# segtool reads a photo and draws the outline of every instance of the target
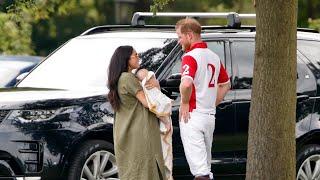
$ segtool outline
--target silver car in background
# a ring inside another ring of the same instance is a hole
[[[7,88],[15,86],[17,82],[17,77],[22,74],[25,74],[32,70],[35,66],[39,64],[43,58],[44,57],[36,56],[28,56],[8,55],[0,55],[0,88]]]

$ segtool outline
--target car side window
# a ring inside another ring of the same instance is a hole
[[[181,69],[181,58],[183,57],[181,57],[176,60],[174,65],[172,69],[171,70],[171,74],[170,72],[171,75],[180,73]]]
[[[233,88],[236,89],[251,89],[252,87],[253,70],[254,60],[254,53],[255,45],[253,41],[235,41],[233,42],[232,43],[232,62],[234,79]]]
[[[233,69],[235,77],[234,82],[234,89],[251,89],[252,87],[253,70],[254,62],[254,53],[255,45],[253,41],[236,41],[232,43],[232,55]],[[314,86],[315,78],[312,73],[306,65],[298,56],[297,67],[297,92],[299,93],[308,92],[312,92],[315,88]],[[312,54],[315,56],[317,54]],[[320,65],[320,58],[319,63]],[[312,52],[315,53],[317,52]]]
[[[313,74],[307,66],[300,58],[299,54],[298,53],[297,62],[297,93],[303,94],[307,93],[311,93],[315,92],[316,88],[316,80]]]
[[[211,50],[218,55],[222,63],[225,65],[225,59],[224,42],[222,41],[208,41],[207,44],[209,49]],[[176,74],[180,73],[181,69],[181,58],[179,58],[175,63],[172,69],[170,74]]]
[[[320,69],[320,42],[316,41],[310,41],[302,40],[298,40],[297,47],[298,49],[304,57],[308,59],[311,63],[313,68],[318,69]],[[320,73],[319,75],[318,71],[316,71],[314,72],[317,78],[320,78]]]
[[[224,43],[225,45],[224,41],[209,41],[208,43],[207,41],[208,48],[212,51],[218,55],[223,65],[225,66],[225,50],[224,45],[225,47]]]
[[[143,68],[147,69],[150,71],[156,72],[156,71],[166,58],[175,46],[176,46],[177,42],[175,39],[167,39],[164,46],[159,48],[160,47],[152,47],[149,49],[145,51],[141,52],[139,52],[140,62],[141,62],[140,66]]]

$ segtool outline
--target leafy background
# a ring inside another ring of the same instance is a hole
[[[159,11],[174,12],[225,12],[254,13],[255,10],[252,4],[252,0],[201,0],[197,1],[191,0],[104,0],[0,0],[0,54],[13,54],[36,55],[45,56],[61,45],[67,40],[80,34],[86,30],[94,26],[109,24],[129,24],[133,13],[137,11],[149,11],[154,2],[158,2],[158,7],[156,7]],[[308,28],[320,29],[320,0],[298,0],[298,26]],[[177,19],[167,18],[154,18],[147,21],[148,24],[174,24]],[[209,19],[201,22],[208,24],[226,24],[225,20],[215,20]],[[167,6],[161,6],[163,2],[167,2]],[[255,22],[248,21],[244,23],[250,24]]]

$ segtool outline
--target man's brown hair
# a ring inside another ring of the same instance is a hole
[[[186,34],[184,33],[190,32],[194,32],[192,33],[199,34],[200,36],[201,32],[201,27],[200,23],[196,20],[192,18],[185,18],[180,20],[176,23],[176,27],[175,27],[176,29],[180,28],[181,33]]]

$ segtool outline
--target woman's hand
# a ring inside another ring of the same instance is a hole
[[[145,85],[146,89],[151,90],[149,89],[156,88],[160,89],[160,86],[158,80],[154,79],[156,78],[152,78],[146,82]]]

